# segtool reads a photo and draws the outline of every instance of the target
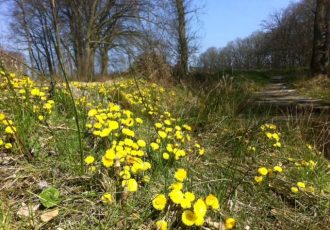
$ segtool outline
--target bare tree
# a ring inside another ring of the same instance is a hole
[[[327,75],[327,69],[329,65],[330,51],[330,0],[317,0],[316,9],[315,19],[314,24],[314,35],[313,50],[313,54],[311,64],[311,69],[312,75]]]

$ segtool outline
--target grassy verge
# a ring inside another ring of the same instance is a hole
[[[64,85],[59,85],[53,97],[49,98],[46,85],[3,72],[1,78],[1,137],[0,186],[0,229],[156,229],[158,223],[159,229],[194,229],[326,229],[329,225],[330,203],[329,162],[314,148],[312,140],[308,143],[304,142],[305,125],[301,123],[280,122],[274,123],[271,117],[255,117],[248,102],[254,90],[266,82],[267,77],[256,74],[239,73],[236,77],[220,78],[202,87],[169,87],[165,88],[139,79],[120,80],[110,83],[87,83],[71,82],[81,127],[82,146],[84,153],[84,175],[80,173],[79,145],[71,100]],[[54,191],[46,198],[41,194],[51,187],[60,193],[59,198]]]
[[[330,100],[330,79],[328,78],[322,77],[318,77],[316,78],[315,78],[299,81],[296,84],[296,86],[301,93],[317,99],[321,99],[329,102]]]

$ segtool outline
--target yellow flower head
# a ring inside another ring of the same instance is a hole
[[[185,169],[181,168],[179,168],[175,173],[175,174],[174,176],[177,181],[183,182],[187,177],[187,173]]]
[[[185,210],[182,214],[182,220],[183,224],[185,224],[187,226],[193,226],[197,218],[197,216],[190,210]]]
[[[302,189],[306,187],[305,183],[303,182],[297,182],[297,186],[300,188],[302,188]]]
[[[87,165],[89,165],[93,163],[94,163],[95,159],[93,156],[89,155],[90,156],[87,156],[84,160]]]
[[[262,175],[262,176],[266,176],[268,173],[268,169],[264,167],[260,167],[258,170],[258,173]]]
[[[205,201],[206,205],[212,208],[213,209],[219,209],[220,205],[219,204],[218,198],[211,194],[210,194],[206,197]]]
[[[150,144],[150,145],[153,150],[155,151],[159,149],[159,145],[157,143],[153,142]]]
[[[129,192],[133,192],[137,191],[138,187],[138,184],[136,180],[132,178],[128,180],[123,180],[122,182],[122,186],[125,187],[127,187],[127,189]]]
[[[162,156],[163,156],[163,159],[168,160],[170,156],[168,153],[164,152]]]
[[[298,193],[299,189],[296,187],[291,187],[291,192],[294,193]]]
[[[235,224],[236,224],[236,220],[233,218],[227,218],[225,221],[225,225],[226,229],[230,229],[234,228]]]
[[[164,209],[166,205],[167,201],[167,200],[165,196],[166,195],[160,194],[158,195],[154,198],[152,202],[153,206],[156,210],[160,210],[160,211]]]
[[[109,204],[113,201],[112,196],[110,193],[105,193],[101,198],[101,199],[104,204]]]
[[[159,230],[167,230],[168,228],[168,223],[164,220],[158,220],[156,223],[156,229]]]
[[[183,193],[181,190],[172,190],[169,194],[169,196],[173,203],[178,204],[180,204],[181,200],[184,198],[184,194]]]
[[[203,199],[199,198],[201,199],[198,199],[195,203],[193,207],[194,213],[198,216],[200,216],[204,217],[207,211],[207,207]]]
[[[105,156],[102,157],[102,162],[105,167],[107,168],[111,167],[114,163],[113,160],[109,159]]]
[[[5,146],[6,149],[11,149],[12,148],[12,144],[10,143],[6,143]]]
[[[255,176],[254,180],[258,183],[261,183],[263,180],[263,176]]]
[[[191,201],[191,202],[195,200],[195,195],[191,192],[186,192],[185,191],[184,196],[187,200]]]
[[[183,186],[183,183],[179,182],[175,182],[169,186],[169,189],[174,190],[182,190]]]
[[[280,172],[279,173],[283,171],[282,167],[278,166],[274,166],[273,170],[276,172]]]
[[[158,135],[163,139],[165,139],[167,137],[167,133],[163,131],[158,131]]]
[[[191,208],[191,201],[184,197],[185,198],[181,199],[180,204],[183,210],[184,209]]]
[[[16,132],[16,128],[12,126],[7,126],[5,129],[5,133],[10,134],[14,134]]]
[[[146,146],[146,142],[143,140],[138,140],[137,143],[139,147],[145,147]]]

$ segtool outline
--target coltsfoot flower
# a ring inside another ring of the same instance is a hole
[[[164,194],[160,194],[158,195],[154,198],[152,202],[153,206],[155,209],[160,211],[164,209],[166,205],[167,201],[167,200]]]

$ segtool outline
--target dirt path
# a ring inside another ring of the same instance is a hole
[[[291,120],[303,126],[310,131],[305,136],[306,142],[309,143],[312,139],[315,145],[323,153],[326,158],[330,159],[330,103],[319,99],[315,99],[301,95],[286,81],[285,77],[280,76],[272,77],[271,82],[260,91],[255,93],[254,105],[261,114],[265,113],[273,118],[271,120],[284,121]]]
[[[303,113],[307,115],[314,114],[312,115],[330,116],[330,103],[328,103],[319,99],[314,99],[310,97],[303,96],[298,94],[296,90],[286,81],[285,77],[281,76],[274,76],[269,84],[265,86],[262,90],[256,93],[256,99],[255,103],[262,108],[267,108],[276,113],[277,115],[282,114],[301,114]]]

